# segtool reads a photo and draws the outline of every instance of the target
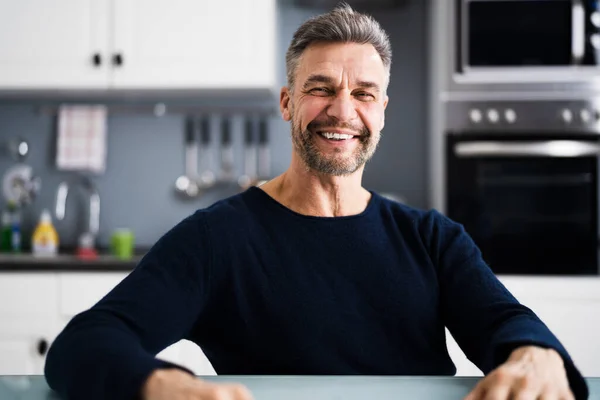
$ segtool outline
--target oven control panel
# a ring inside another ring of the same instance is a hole
[[[458,132],[483,132],[487,131],[496,132],[538,132],[542,133],[555,132],[565,133],[566,132],[600,134],[600,98],[586,101],[531,100],[523,101],[507,101],[503,100],[495,101],[448,101],[444,103],[444,130]]]

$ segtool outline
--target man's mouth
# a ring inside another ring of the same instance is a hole
[[[327,139],[332,140],[340,141],[352,139],[355,137],[354,135],[342,133],[329,132],[325,131],[319,131],[316,133]]]

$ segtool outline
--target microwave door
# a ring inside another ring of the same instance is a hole
[[[585,9],[581,0],[464,0],[461,18],[464,22],[461,29],[462,62],[465,72],[512,68],[521,72],[526,68],[543,68],[554,67],[563,68],[584,62],[586,32]]]

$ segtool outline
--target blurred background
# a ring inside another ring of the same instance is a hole
[[[289,165],[292,150],[289,124],[282,120],[278,108],[279,89],[285,84],[285,51],[300,23],[337,5],[336,0],[20,0],[0,0],[0,174],[2,179],[0,261],[0,374],[39,374],[52,339],[74,315],[92,305],[128,274],[157,239],[188,214],[282,173]],[[364,187],[416,208],[435,208],[464,225],[492,269],[517,298],[535,310],[567,346],[586,376],[600,375],[598,252],[598,164],[600,121],[600,16],[596,0],[358,0],[347,3],[374,16],[389,34],[393,50],[389,101],[381,144],[364,172]],[[160,354],[201,374],[215,372],[196,346],[183,340]],[[481,372],[467,360],[449,335],[449,350],[461,375],[477,375]]]
[[[198,132],[203,118],[209,119],[208,145],[197,136],[197,168],[200,175],[208,168],[222,178],[230,163],[232,182],[245,173],[245,119],[254,119],[254,147],[269,147],[255,165],[265,180],[281,173],[289,166],[291,147],[289,124],[282,120],[278,108],[279,88],[285,84],[285,52],[295,29],[307,18],[328,9],[336,3],[300,2],[242,1],[234,5],[225,2],[177,0],[173,3],[124,1],[107,4],[104,11],[97,2],[71,1],[44,3],[6,4],[2,19],[0,89],[9,92],[0,105],[0,140],[6,143],[21,139],[27,141],[30,150],[23,162],[41,182],[32,202],[23,208],[22,233],[25,247],[44,208],[54,209],[60,182],[73,179],[74,194],[68,196],[64,221],[54,221],[63,246],[75,248],[88,220],[87,193],[81,193],[77,177],[85,174],[99,191],[101,216],[97,244],[107,247],[111,233],[118,228],[133,229],[138,246],[149,247],[171,226],[195,210],[240,191],[237,184],[210,186],[194,197],[179,196],[174,183],[185,172],[186,119],[195,118]],[[415,206],[427,206],[426,161],[426,6],[421,2],[410,2],[397,9],[387,8],[375,14],[390,34],[396,55],[389,94],[391,99],[382,145],[365,174],[365,185],[374,190],[396,194]],[[71,160],[65,155],[65,166],[58,165],[60,133],[68,146],[80,146],[69,141],[67,126],[61,132],[61,115],[65,126],[74,120],[95,131],[77,141],[105,140],[105,154],[87,156],[101,158],[102,169],[90,171],[84,160]],[[91,113],[69,117],[67,106],[105,106],[102,115]],[[7,154],[0,159],[0,171],[7,171],[20,161]],[[261,118],[266,125],[265,140],[258,146]],[[229,124],[229,137],[224,139],[222,120]],[[222,152],[224,140],[231,145],[231,152]],[[115,64],[114,56],[120,56],[122,64]]]

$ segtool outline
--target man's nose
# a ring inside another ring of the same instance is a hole
[[[351,121],[355,119],[357,115],[354,103],[352,98],[350,94],[344,93],[340,93],[332,99],[332,101],[327,110],[327,115],[334,117],[340,121],[347,122]]]

